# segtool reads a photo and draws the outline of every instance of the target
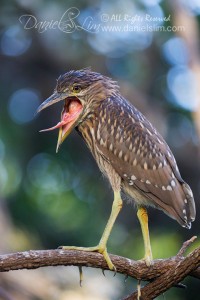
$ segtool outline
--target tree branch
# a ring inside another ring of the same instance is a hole
[[[182,256],[191,243],[197,238],[195,236],[188,241],[185,242],[182,247],[178,253],[175,257],[171,258],[174,262],[169,268],[168,263],[165,267],[165,271],[161,275],[151,282],[146,285],[141,291],[141,295],[140,299],[146,299],[150,300],[153,299],[167,290],[171,287],[177,285],[181,281],[188,275],[193,275],[193,271],[198,272],[198,279],[199,277],[199,271],[196,270],[200,263],[200,246],[196,249],[187,256],[185,257]],[[133,294],[123,300],[138,300],[138,293],[134,292]]]
[[[126,258],[110,254],[111,259],[117,269],[117,272],[134,278],[138,280],[149,281],[141,290],[141,295],[140,299],[153,299],[181,281],[188,275],[195,277],[200,279],[200,267],[198,268],[200,264],[200,246],[184,258],[183,255],[188,246],[194,241],[196,237],[193,238],[184,243],[177,255],[168,259],[160,259],[154,260],[151,267],[147,267],[143,261],[136,261]],[[27,269],[33,269],[48,266],[71,266],[71,265],[80,267],[81,266],[99,268],[106,270],[108,270],[107,265],[102,255],[98,253],[73,250],[63,250],[58,249],[54,250],[32,250],[24,252],[19,252],[11,254],[0,255],[0,272],[4,272],[12,270]],[[132,294],[124,299],[128,300],[139,299],[136,291]]]

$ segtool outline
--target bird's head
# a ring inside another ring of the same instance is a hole
[[[87,117],[87,114],[91,112],[99,102],[105,100],[114,93],[118,91],[118,87],[116,83],[109,78],[95,72],[93,72],[88,68],[85,69],[76,71],[71,71],[62,75],[58,78],[56,87],[52,95],[41,104],[37,109],[37,113],[49,106],[55,103],[60,101],[64,101],[64,105],[63,109],[61,113],[61,119],[59,123],[55,126],[51,128],[42,130],[40,131],[46,131],[53,130],[59,127],[59,132],[56,153],[62,143],[75,127]]]

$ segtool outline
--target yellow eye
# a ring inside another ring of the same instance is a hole
[[[73,91],[76,92],[76,93],[81,91],[81,87],[78,85],[74,85],[73,87]]]

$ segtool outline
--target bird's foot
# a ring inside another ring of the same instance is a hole
[[[153,259],[149,257],[145,257],[144,260],[147,266],[150,267],[153,263]]]
[[[94,247],[84,247],[68,246],[62,246],[58,247],[59,249],[68,250],[76,250],[81,251],[94,252],[98,252],[103,255],[103,256],[106,261],[108,266],[111,271],[115,271],[116,273],[116,268],[112,262],[108,254],[107,249],[106,247],[99,245],[98,245]]]
[[[145,262],[148,268],[149,267],[153,264],[153,259],[151,251],[147,253],[146,253],[143,259],[141,260],[145,261]]]

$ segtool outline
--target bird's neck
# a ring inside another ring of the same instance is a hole
[[[116,106],[112,105],[115,98],[115,96],[110,96],[105,99],[100,101],[95,101],[86,114],[82,120],[76,128],[78,132],[82,137],[94,156],[96,156],[96,143],[99,142],[99,137],[101,131],[102,133],[102,128],[104,128],[106,132],[108,130],[110,114],[113,114],[116,118],[117,119],[117,110],[115,113]]]

